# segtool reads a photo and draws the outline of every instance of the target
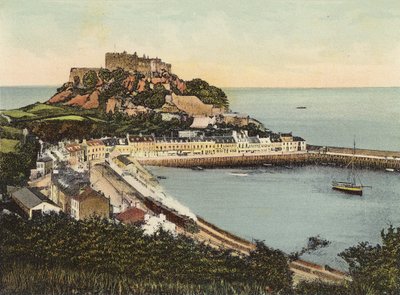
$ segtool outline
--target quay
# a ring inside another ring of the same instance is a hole
[[[388,169],[400,170],[400,152],[365,150],[358,149],[354,156],[351,149],[347,148],[312,146],[308,146],[306,151],[279,153],[262,153],[256,154],[252,153],[217,155],[185,156],[144,157],[136,158],[140,163],[144,165],[186,168],[200,166],[206,168],[257,166],[267,165],[286,166],[321,165],[327,166],[346,167],[352,159],[355,167],[360,168],[382,170]]]

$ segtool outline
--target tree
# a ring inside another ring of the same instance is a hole
[[[251,252],[248,258],[250,266],[250,278],[255,281],[259,285],[272,288],[275,291],[279,291],[286,293],[291,290],[292,282],[292,274],[288,266],[288,261],[282,251],[269,248],[261,241],[256,241],[256,249]]]
[[[201,79],[194,79],[185,83],[187,88],[184,94],[187,95],[192,95],[196,96],[203,102],[207,104],[211,104],[215,105],[219,107],[228,108],[229,104],[226,94],[219,88],[210,85],[205,81]]]
[[[96,72],[92,70],[86,72],[83,77],[83,86],[87,89],[94,89],[98,81],[98,78]]]
[[[112,75],[110,70],[102,68],[99,71],[99,75],[98,75],[100,79],[101,79],[105,82],[107,82],[111,79]]]
[[[129,73],[121,68],[117,68],[117,69],[112,71],[111,74],[111,75],[115,82],[121,83],[122,81],[128,77]]]
[[[381,235],[382,241],[382,245],[378,244],[373,246],[366,242],[361,243],[357,246],[351,247],[339,254],[349,265],[349,271],[353,280],[352,287],[356,292],[372,294],[400,294],[400,228],[395,229],[391,225],[387,231],[382,230]]]

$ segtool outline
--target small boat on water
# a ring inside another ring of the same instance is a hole
[[[300,106],[296,107],[296,109],[306,109],[308,107],[303,106]]]
[[[263,163],[263,166],[266,167],[271,167],[274,165],[270,163]]]
[[[385,171],[388,172],[393,172],[396,170],[392,168],[386,168]]]
[[[205,169],[203,167],[199,166],[194,166],[196,167],[192,167],[191,169],[197,171],[202,171]]]
[[[246,173],[233,172],[229,174],[231,175],[243,177],[245,177],[249,175]]]
[[[363,187],[368,187],[361,184],[361,180],[357,185],[356,179],[356,175],[354,169],[354,165],[355,145],[355,141],[354,143],[353,152],[353,156],[350,162],[346,167],[350,166],[351,164],[351,169],[348,176],[347,181],[339,181],[333,180],[332,183],[332,189],[340,191],[349,194],[357,195],[362,196],[363,192]]]
[[[362,185],[358,185],[354,182],[341,182],[333,181],[332,184],[332,189],[344,192],[350,194],[358,195],[362,196],[363,192],[363,187]]]
[[[167,177],[165,176],[157,176],[158,179],[167,179]]]

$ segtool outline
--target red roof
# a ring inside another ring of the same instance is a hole
[[[144,219],[146,212],[138,208],[134,207],[132,207],[123,212],[119,213],[115,218],[124,223],[128,224],[135,223],[145,220]]]
[[[96,139],[94,140],[88,140],[87,143],[88,146],[99,146],[104,145],[103,141],[99,140],[100,139]]]
[[[81,146],[78,144],[68,144],[67,146],[66,144],[66,149],[70,152],[78,151],[82,150]]]

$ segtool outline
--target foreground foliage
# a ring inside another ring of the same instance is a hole
[[[212,248],[194,241],[184,236],[175,237],[161,230],[152,236],[145,235],[141,229],[133,226],[118,225],[99,219],[92,219],[85,221],[76,221],[61,215],[48,215],[29,221],[10,215],[3,215],[0,219],[0,263],[3,272],[1,278],[2,287],[10,293],[45,292],[58,294],[72,293],[67,290],[73,290],[83,294],[90,290],[100,289],[102,294],[117,294],[122,289],[124,294],[157,294],[163,290],[163,294],[241,294],[267,294],[270,288],[276,292],[288,293],[291,289],[291,273],[288,268],[288,262],[281,251],[271,249],[259,242],[255,251],[249,256],[242,257],[225,250]]]
[[[349,265],[349,270],[353,280],[352,286],[364,294],[400,294],[400,228],[395,229],[393,226],[390,226],[387,231],[382,230],[381,235],[382,245],[378,244],[374,246],[366,242],[361,243],[358,245],[350,248],[339,254]]]
[[[30,169],[35,167],[35,163],[39,147],[37,142],[32,140],[28,140],[25,144],[19,143],[16,147],[14,152],[6,153],[0,153],[0,193],[4,193],[6,190],[6,185],[15,185],[20,186],[26,184],[28,178],[30,174]]]

